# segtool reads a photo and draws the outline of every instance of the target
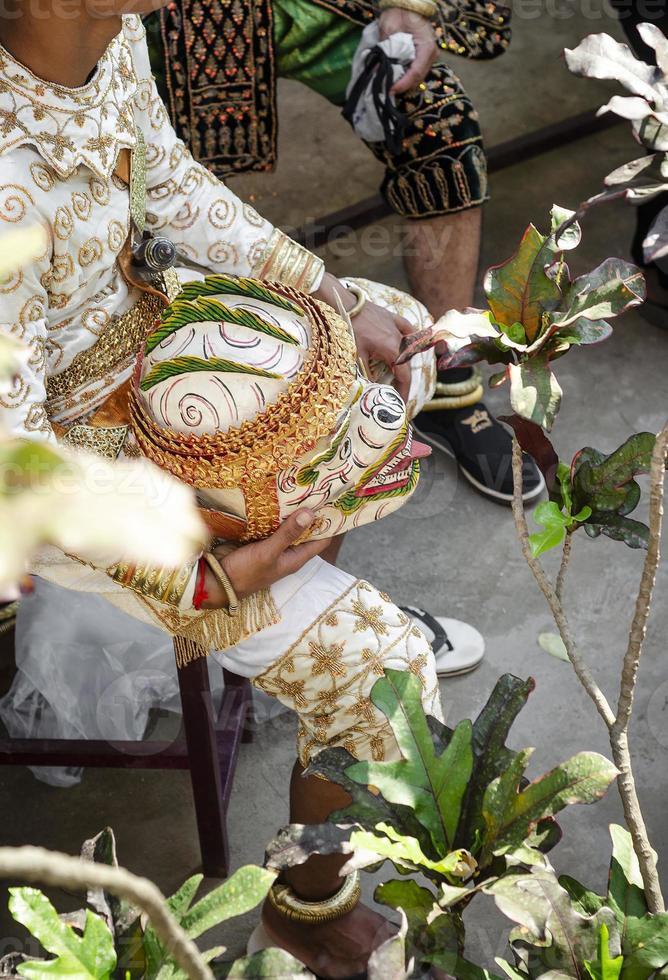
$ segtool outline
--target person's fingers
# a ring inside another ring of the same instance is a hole
[[[391,90],[391,94],[399,94],[410,91],[412,89],[425,79],[434,62],[437,51],[436,45],[432,43],[425,43],[418,45],[415,58],[403,76],[394,85]]]
[[[411,378],[411,369],[410,364],[406,363],[401,365],[394,365],[393,371],[396,389],[404,401],[407,402],[409,397]]]
[[[280,572],[281,576],[292,574],[301,569],[309,560],[323,552],[328,547],[332,539],[331,537],[306,542],[287,549],[282,553],[277,563],[277,567]]]
[[[315,518],[315,513],[308,508],[301,508],[284,520],[276,532],[265,541],[276,559],[296,542],[310,526]]]
[[[416,329],[414,325],[410,323],[407,319],[401,316],[395,316],[395,324],[403,336],[408,336],[414,333]]]

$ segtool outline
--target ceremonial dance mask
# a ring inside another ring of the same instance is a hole
[[[196,489],[211,529],[217,537],[244,541],[263,539],[299,507],[309,507],[318,513],[310,536],[322,537],[340,533],[393,512],[413,493],[419,477],[419,459],[430,451],[414,439],[403,401],[392,387],[370,381],[361,370],[350,324],[330,308],[295,290],[281,285],[218,275],[185,285],[148,338],[143,356],[139,359],[132,396],[133,429],[143,454]]]

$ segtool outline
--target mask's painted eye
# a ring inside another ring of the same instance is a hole
[[[399,423],[403,422],[405,414],[405,407],[403,402],[399,395],[390,388],[383,388],[378,393],[371,410],[372,417],[377,424],[383,428],[396,428]]]

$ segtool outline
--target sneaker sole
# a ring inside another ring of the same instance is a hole
[[[456,462],[459,470],[468,482],[483,495],[495,500],[510,504],[513,500],[513,494],[507,494],[493,489],[482,483],[473,476],[458,459],[450,446],[420,429],[413,422],[413,429],[420,440],[426,442],[443,453]],[[543,493],[545,489],[545,480],[539,471],[540,481],[535,488],[522,494],[522,500],[526,503],[531,501]]]

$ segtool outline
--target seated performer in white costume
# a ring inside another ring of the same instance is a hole
[[[2,285],[1,330],[24,341],[30,360],[2,405],[2,422],[18,436],[85,447],[112,458],[143,453],[196,488],[212,532],[213,550],[178,571],[125,565],[118,556],[42,554],[33,572],[70,589],[98,593],[129,613],[172,634],[183,662],[203,649],[220,649],[225,663],[297,711],[301,724],[291,799],[291,820],[319,823],[348,799],[340,788],[317,778],[301,779],[304,764],[324,746],[343,745],[359,758],[390,759],[398,750],[386,721],[369,700],[370,688],[386,666],[410,670],[422,679],[425,708],[440,714],[434,657],[422,631],[382,593],[318,558],[331,536],[395,510],[414,490],[424,448],[413,440],[404,402],[393,386],[369,380],[357,361],[393,366],[403,335],[429,323],[425,309],[403,293],[362,280],[343,284],[325,272],[321,260],[287,238],[191,159],[170,126],[152,80],[141,20],[121,14],[118,0],[73,4],[68,18],[45,18],[22,0],[13,0],[16,16],[0,21],[0,217],[14,226],[42,221],[49,230],[49,247],[24,271]],[[289,949],[322,977],[342,977],[364,969],[369,953],[387,934],[381,918],[355,902],[359,891],[340,883],[338,859],[316,857],[287,875],[294,903],[325,901],[321,925],[308,925],[282,914],[280,900],[267,904],[263,920],[273,941]],[[381,379],[399,388],[413,414],[433,392],[434,360],[429,354]],[[214,276],[179,289],[194,273],[168,268],[169,238],[186,262]],[[146,232],[165,236],[154,250]],[[148,276],[153,258],[163,270]],[[351,320],[334,312],[341,303]]]

